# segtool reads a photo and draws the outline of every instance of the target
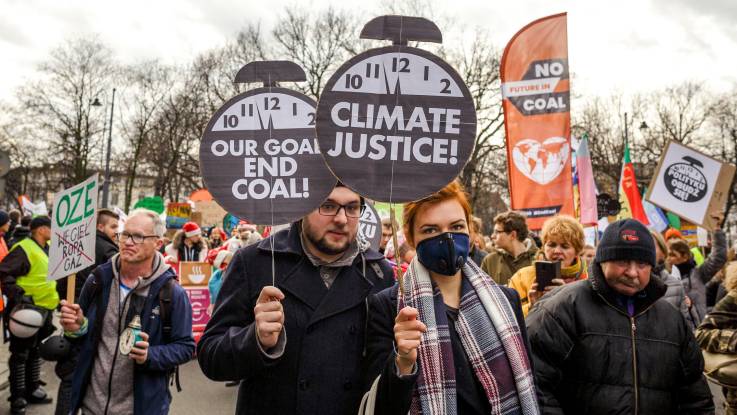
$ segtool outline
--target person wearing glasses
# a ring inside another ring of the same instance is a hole
[[[78,361],[73,377],[71,400],[71,413],[94,414],[168,414],[171,398],[168,388],[170,376],[177,366],[192,359],[195,345],[192,335],[192,309],[184,289],[175,282],[175,273],[158,251],[166,227],[157,214],[140,208],[131,212],[118,238],[120,253],[94,270],[83,287],[78,304],[72,304],[62,301],[60,322],[67,336],[79,350]],[[169,298],[167,314],[174,317],[164,320],[160,297]],[[138,337],[131,331],[136,322],[140,323]]]
[[[109,261],[119,250],[116,240],[119,228],[119,215],[108,209],[102,208],[97,211],[95,250],[95,263],[83,270],[77,272],[75,290],[75,302],[78,301],[82,288],[88,277],[96,267]],[[77,353],[73,350],[67,357],[59,359],[55,367],[55,372],[60,379],[55,414],[68,414],[70,409],[71,401],[72,378],[77,362]],[[67,277],[57,281],[57,291],[61,297],[66,296]]]
[[[240,381],[236,414],[347,414],[356,412],[363,394],[361,361],[364,349],[368,296],[392,285],[394,281],[391,268],[380,253],[370,248],[368,243],[358,238],[359,219],[364,208],[363,197],[339,183],[326,200],[315,210],[290,226],[253,245],[240,249],[234,256],[223,277],[223,283],[212,316],[198,345],[197,357],[205,375],[215,381]]]
[[[481,269],[493,278],[495,282],[501,285],[506,285],[514,274],[522,268],[532,265],[538,252],[538,248],[532,239],[528,239],[529,233],[525,216],[519,212],[508,211],[497,215],[494,219],[493,231],[491,235],[495,249],[480,262]]]

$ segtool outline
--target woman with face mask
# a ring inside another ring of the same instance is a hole
[[[536,268],[534,264],[519,270],[510,280],[508,285],[517,291],[521,299],[524,315],[527,316],[529,309],[538,299],[558,286],[584,279],[588,277],[587,270],[588,265],[580,256],[585,243],[584,231],[582,225],[575,219],[569,216],[562,215],[549,218],[543,225],[541,233],[542,247],[541,254],[543,261],[561,262],[561,278],[556,278],[542,290],[538,290]]]
[[[369,319],[366,339],[368,367],[366,389],[380,375],[376,389],[375,413],[388,414],[539,414],[533,376],[531,371],[526,332],[518,295],[513,290],[499,286],[472,261],[468,259],[472,237],[470,230],[471,211],[466,195],[459,182],[453,182],[438,192],[418,202],[406,204],[403,212],[404,232],[408,242],[417,252],[403,277],[404,293],[400,292],[398,285],[383,291],[369,300]]]

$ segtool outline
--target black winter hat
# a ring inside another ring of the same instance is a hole
[[[614,260],[631,260],[642,261],[648,263],[654,267],[656,264],[656,253],[653,238],[647,228],[639,221],[632,219],[625,219],[614,222],[607,227],[597,248],[595,260],[596,264]]]
[[[9,222],[10,220],[8,213],[3,210],[0,210],[0,226],[2,226]]]
[[[49,217],[44,215],[40,216],[38,216],[33,218],[30,223],[30,230],[32,231],[40,227],[44,226],[51,227],[51,221]]]

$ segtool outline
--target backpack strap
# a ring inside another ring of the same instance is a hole
[[[160,317],[163,325],[162,330],[164,343],[168,343],[171,341],[172,327],[172,315],[171,311],[172,305],[172,298],[173,286],[176,282],[173,278],[169,278],[159,292],[159,297]],[[182,391],[179,374],[179,367],[178,365],[168,374],[171,378],[170,384],[176,383],[177,393]]]
[[[163,338],[165,343],[170,343],[172,327],[171,321],[172,295],[174,280],[170,278],[162,287],[159,293],[159,297],[160,317],[163,324]]]

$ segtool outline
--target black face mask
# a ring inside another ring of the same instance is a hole
[[[456,274],[466,262],[470,251],[470,236],[464,233],[445,232],[434,237],[422,241],[417,245],[416,252],[420,263],[431,271],[441,275],[452,276]]]

